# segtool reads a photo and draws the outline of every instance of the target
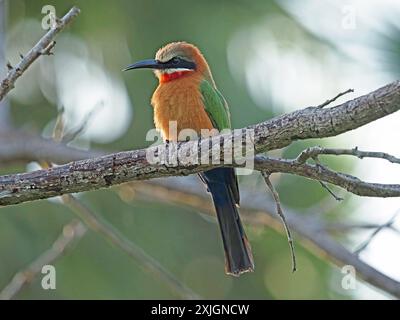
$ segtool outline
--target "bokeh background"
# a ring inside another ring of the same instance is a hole
[[[150,71],[121,72],[122,68],[137,60],[153,57],[159,47],[171,41],[183,40],[196,44],[207,58],[218,86],[230,105],[233,126],[237,128],[256,123],[282,113],[321,103],[347,88],[354,88],[356,93],[345,96],[342,101],[361,95],[399,78],[400,72],[400,2],[395,0],[298,1],[236,0],[168,1],[156,0],[78,1],[0,0],[1,20],[4,24],[0,39],[5,58],[13,65],[18,62],[19,53],[26,53],[44,33],[41,25],[43,5],[53,5],[61,17],[75,4],[81,9],[81,15],[58,37],[53,56],[40,58],[23,76],[9,95],[8,120],[16,127],[49,137],[60,107],[65,109],[66,125],[71,128],[78,126],[92,110],[96,110],[83,133],[72,145],[112,151],[146,147],[152,143],[145,139],[147,131],[153,128],[150,98],[157,82]],[[358,282],[356,290],[343,290],[340,285],[342,275],[339,269],[311,252],[296,239],[299,271],[291,275],[289,253],[285,236],[269,228],[247,228],[255,254],[256,272],[237,279],[226,276],[223,271],[223,255],[217,225],[191,209],[158,203],[149,198],[139,200],[118,188],[81,194],[80,199],[162,264],[184,283],[205,298],[254,299],[338,299],[389,298],[385,294]],[[18,299],[121,299],[178,298],[163,282],[140,270],[136,262],[90,230],[69,253],[56,261],[57,289],[44,291],[38,277],[18,294]],[[48,248],[74,214],[55,199],[24,204],[0,209],[0,288],[4,287],[15,274]],[[305,215],[319,207],[320,216],[334,222],[384,223],[399,209],[399,199],[370,199],[357,197],[335,189],[345,200],[338,204],[318,183],[292,176],[281,175],[274,178],[283,203]],[[296,143],[283,150],[272,151],[270,155],[292,157],[308,146],[315,145],[383,151],[400,156],[400,114],[394,114],[362,128],[333,138]],[[383,230],[360,256],[372,265],[392,277],[400,280],[399,237],[393,230]],[[370,181],[398,184],[400,173],[396,166],[377,160],[356,160],[343,157],[328,161],[337,169],[351,173]],[[370,231],[355,230],[337,238],[352,250],[369,237]],[[256,174],[239,178],[242,188],[264,190],[263,181]],[[28,165],[0,166],[0,174],[30,170],[38,167],[33,163]],[[2,79],[7,71],[3,62],[0,73]]]

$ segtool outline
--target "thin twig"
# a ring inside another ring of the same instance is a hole
[[[68,143],[74,140],[79,136],[86,130],[88,125],[93,116],[105,105],[102,103],[99,104],[95,105],[93,109],[89,112],[88,112],[79,126],[70,130],[63,135],[62,142],[64,143]]]
[[[61,234],[59,235],[50,248],[41,254],[23,270],[15,274],[9,284],[4,287],[0,294],[0,300],[8,300],[14,297],[40,273],[44,265],[53,264],[58,259],[72,249],[77,242],[84,236],[87,230],[85,226],[78,220],[75,219],[64,226]]]
[[[319,181],[320,185],[326,190],[327,190],[330,195],[337,201],[343,201],[343,198],[336,195],[329,187],[325,182],[321,181]],[[318,155],[313,155],[312,157],[316,164],[318,168],[323,168],[323,166],[320,161],[318,157]]]
[[[343,201],[343,198],[336,195],[328,186],[325,182],[321,181],[319,181],[320,185],[337,201]]]
[[[80,12],[80,11],[77,7],[73,7],[63,18],[59,19],[55,19],[55,24],[51,28],[35,45],[27,54],[25,54],[18,64],[10,69],[5,79],[2,80],[0,84],[0,102],[10,90],[14,88],[15,83],[18,78],[28,69],[30,65],[42,55],[50,53],[55,43],[53,40],[57,34],[65,28]]]
[[[391,227],[395,221],[395,220],[400,212],[400,211],[397,211],[392,217],[389,221],[381,225],[375,230],[374,231],[366,241],[357,248],[354,252],[357,256],[358,255],[368,247],[368,246],[372,241],[383,229]]]
[[[361,159],[366,158],[372,158],[383,159],[388,161],[392,163],[400,164],[400,158],[394,156],[384,152],[362,151],[356,147],[352,149],[327,148],[315,146],[306,149],[302,151],[299,155],[296,160],[299,163],[305,163],[308,159],[316,157],[320,155],[348,155],[357,157]]]
[[[294,242],[284,214],[282,209],[278,192],[276,190],[270,180],[270,174],[263,170],[262,175],[266,184],[270,190],[274,199],[275,200],[277,213],[280,217],[283,223],[289,245],[290,250],[291,254],[292,266],[292,272],[295,272],[297,270],[296,257],[294,247]]]
[[[340,93],[333,98],[331,99],[329,99],[323,103],[317,106],[317,108],[323,108],[328,105],[335,101],[342,96],[346,94],[354,92],[354,89],[349,89],[345,91]]]
[[[321,226],[321,231],[336,232],[347,232],[351,230],[358,229],[362,229],[367,230],[374,229],[374,230],[379,228],[383,225],[375,223],[358,223],[330,222],[329,224],[325,224]],[[395,227],[393,225],[389,225],[384,227],[387,228],[399,234],[400,234],[400,230],[399,230]]]

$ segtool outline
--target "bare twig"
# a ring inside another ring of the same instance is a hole
[[[86,130],[89,123],[92,118],[103,106],[102,102],[101,104],[97,104],[91,111],[87,113],[82,122],[79,126],[70,130],[63,135],[62,142],[64,143],[68,143],[74,140],[79,136]]]
[[[55,43],[53,40],[57,34],[61,31],[78,15],[80,11],[77,7],[73,7],[64,17],[60,19],[56,19],[55,24],[51,28],[35,45],[27,54],[25,54],[18,64],[10,69],[5,79],[1,81],[0,86],[0,101],[4,98],[7,93],[13,88],[17,79],[28,69],[30,65],[42,55],[45,54],[49,54],[51,50]]]
[[[326,190],[327,190],[330,195],[337,201],[342,201],[343,199],[342,197],[338,197],[328,186],[326,183],[320,180],[319,181],[320,185]],[[316,164],[318,168],[323,168],[323,166],[320,162],[318,158],[318,155],[312,155],[312,157]]]
[[[356,229],[362,229],[367,230],[380,228],[381,226],[380,224],[372,223],[341,223],[335,222],[337,223],[331,223],[327,224],[321,228],[321,230],[331,232],[347,232]],[[391,230],[400,235],[400,230],[394,226],[392,225],[389,225],[384,227],[390,230]]]
[[[78,220],[75,219],[64,226],[62,232],[49,249],[44,252],[40,255],[23,270],[14,275],[10,283],[4,287],[4,288],[0,293],[0,300],[7,300],[11,299],[17,295],[25,285],[29,284],[41,271],[44,265],[52,264],[59,258],[65,254],[72,248],[77,241],[84,236],[87,230],[85,226]]]
[[[209,163],[215,158],[215,150],[219,150],[220,159],[224,159],[224,141],[242,141],[242,148],[235,148],[235,154],[249,152],[247,131],[241,130],[222,136],[223,139],[210,138],[182,143],[176,148],[178,153],[185,149],[185,154],[189,154],[184,163],[168,164],[161,162],[149,163],[147,154],[158,154],[160,159],[166,159],[167,146],[163,145],[134,151],[122,152],[98,158],[76,162],[48,170],[0,177],[0,206],[8,205],[70,193],[97,189],[130,181],[160,177],[192,174],[212,168],[225,165],[222,161],[219,165],[205,163],[198,164],[198,160],[208,156]],[[400,108],[400,82],[396,81],[367,95],[328,109],[308,108],[275,118],[247,128],[255,133],[252,139],[256,153],[283,147],[299,139],[328,137],[351,130],[396,111]],[[361,196],[396,197],[400,195],[400,185],[371,183],[364,182],[352,176],[330,170],[324,167],[316,167],[297,160],[290,160],[256,157],[255,162],[256,169],[262,171],[291,173],[340,186],[348,191]],[[240,166],[244,164],[233,164],[233,166]]]
[[[346,94],[354,92],[354,89],[349,89],[345,91],[340,93],[333,98],[331,99],[329,99],[323,103],[317,106],[317,108],[323,108],[328,105],[335,101],[342,96]]]
[[[376,228],[374,231],[366,241],[357,248],[354,252],[357,256],[358,255],[368,247],[368,246],[372,241],[383,229],[392,227],[392,226],[395,221],[395,220],[400,212],[400,211],[397,211],[388,222],[385,223]]]
[[[280,200],[278,192],[276,190],[270,180],[270,174],[263,170],[262,175],[266,184],[270,190],[276,204],[276,209],[277,213],[280,217],[284,226],[284,227],[289,245],[291,255],[292,265],[292,272],[295,272],[297,270],[296,257],[294,247],[294,242],[284,214],[282,209]]]
[[[321,181],[319,181],[320,184],[336,201],[343,201],[343,198],[336,195],[328,186],[325,182]]]
[[[318,146],[314,146],[306,149],[300,153],[296,160],[299,163],[305,163],[307,159],[314,158],[320,155],[348,155],[357,157],[361,159],[366,158],[374,158],[383,159],[388,161],[392,163],[400,164],[400,159],[387,153],[381,152],[362,151],[357,148],[349,149],[327,148],[323,148]]]
[[[7,16],[7,6],[4,1],[0,1],[0,78],[4,76],[2,71],[3,67],[6,63],[5,58],[6,45],[7,23],[6,24]],[[10,105],[8,99],[3,99],[5,100],[0,101],[0,132],[8,130],[12,124],[12,120],[10,112]]]

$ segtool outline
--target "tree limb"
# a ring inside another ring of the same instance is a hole
[[[3,77],[3,71],[1,69],[6,63],[5,57],[6,33],[7,29],[6,28],[6,23],[7,7],[4,1],[0,1],[0,74],[1,78]],[[6,99],[0,102],[0,131],[7,130],[11,125],[10,108],[9,101]]]
[[[172,143],[138,150],[121,152],[91,159],[77,161],[50,169],[12,175],[0,176],[0,206],[8,205],[52,197],[68,193],[87,191],[111,186],[130,181],[170,176],[188,175],[219,166],[243,166],[243,164],[211,164],[215,156],[214,150],[218,150],[220,159],[224,159],[224,141],[240,140],[243,149],[239,150],[240,156],[246,149],[246,130],[239,130],[232,133],[211,138],[176,144]],[[294,141],[301,139],[326,137],[349,131],[400,109],[400,82],[396,81],[369,94],[347,102],[335,107],[324,109],[312,107],[286,114],[246,128],[254,130],[254,150],[258,152],[284,147]],[[311,165],[297,160],[278,159],[258,156],[255,160],[255,169],[262,171],[290,173],[337,185],[357,195],[379,197],[400,197],[400,185],[372,183],[364,182],[353,176],[331,170],[321,165]],[[171,151],[176,154],[183,153],[191,155],[178,164],[148,163],[147,154],[158,154],[162,158],[167,158]],[[207,160],[198,165],[198,159],[204,160],[203,150],[207,150]]]
[[[272,195],[276,204],[276,210],[282,221],[289,245],[290,250],[291,254],[292,266],[292,272],[294,273],[297,269],[297,264],[295,252],[294,245],[293,237],[292,237],[290,229],[287,224],[286,218],[283,212],[282,206],[280,200],[279,194],[278,193],[274,187],[270,179],[270,175],[268,172],[264,171],[261,173],[267,186],[271,192]]]
[[[355,92],[354,91],[354,89],[349,89],[345,91],[338,94],[334,97],[317,106],[319,108],[323,108],[328,105],[332,103],[338,99],[339,98],[349,93]]]

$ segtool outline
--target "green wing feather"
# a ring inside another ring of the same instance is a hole
[[[207,80],[203,80],[200,86],[200,88],[202,95],[205,109],[214,127],[220,131],[224,129],[231,129],[230,115],[227,103],[221,93],[212,85]],[[238,205],[240,200],[237,177],[234,169],[229,169],[229,173],[226,173],[226,181],[230,187],[236,204]],[[214,170],[220,170],[219,168]]]
[[[212,85],[207,80],[203,80],[200,85],[200,89],[203,99],[205,109],[211,120],[215,128],[221,131],[223,129],[231,128],[230,115],[227,103],[221,93]]]

